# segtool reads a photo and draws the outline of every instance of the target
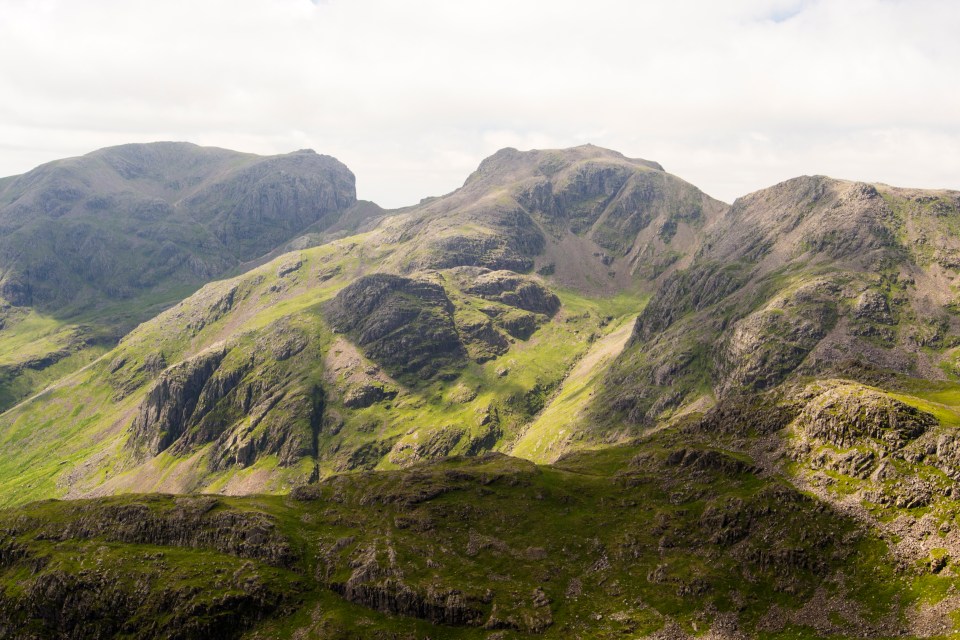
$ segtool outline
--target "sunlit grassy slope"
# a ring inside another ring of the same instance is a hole
[[[333,373],[331,346],[344,344],[324,319],[323,306],[347,283],[389,260],[393,247],[362,235],[284,256],[239,278],[208,285],[192,297],[130,333],[118,347],[76,373],[58,381],[45,392],[0,416],[0,503],[19,504],[33,499],[130,491],[217,492],[286,491],[318,471],[322,475],[357,467],[396,468],[426,458],[495,449],[510,450],[534,436],[526,435],[532,422],[538,438],[568,430],[584,402],[575,389],[595,383],[628,335],[631,320],[646,298],[636,293],[595,299],[570,291],[559,291],[563,307],[526,339],[511,339],[506,353],[481,363],[469,361],[453,376],[395,382],[399,393],[393,400],[361,408],[346,408],[342,399],[351,382]],[[208,460],[215,453],[209,444],[186,452],[167,451],[146,460],[135,459],[126,443],[130,425],[159,371],[149,372],[146,363],[159,358],[167,367],[220,344],[239,355],[255,353],[271,340],[278,327],[292,328],[307,337],[312,357],[287,374],[325,389],[326,412],[339,421],[336,429],[322,429],[317,439],[318,457],[285,466],[272,456],[263,456],[250,466],[212,469]],[[441,278],[458,314],[469,318],[478,300],[460,291],[452,278]],[[54,330],[56,326],[37,317],[24,325]],[[358,353],[359,368],[377,367]],[[544,454],[522,448],[520,454],[542,459]],[[557,441],[550,454],[562,450],[563,440]]]

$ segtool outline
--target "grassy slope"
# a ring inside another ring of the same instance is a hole
[[[8,453],[0,461],[0,481],[10,502],[62,495],[65,489],[57,486],[57,478],[65,470],[78,469],[84,473],[83,464],[88,460],[91,471],[102,473],[122,466],[125,460],[119,448],[125,437],[123,430],[132,419],[134,410],[150,386],[142,386],[118,402],[116,390],[110,385],[105,372],[113,360],[121,358],[142,362],[147,356],[160,350],[168,361],[172,362],[210,346],[228,336],[262,328],[282,317],[303,312],[333,295],[339,287],[335,284],[323,287],[303,287],[268,297],[268,289],[276,280],[277,264],[272,263],[247,276],[231,281],[209,285],[206,291],[213,296],[235,282],[263,285],[257,292],[262,296],[250,295],[236,312],[196,330],[196,323],[206,312],[203,295],[193,304],[188,302],[160,315],[125,338],[121,345],[94,365],[60,381],[36,398],[9,411],[0,418],[0,441]],[[344,249],[336,244],[305,252],[305,269],[310,269],[310,257],[321,263]],[[337,255],[339,267],[359,267],[355,260]],[[111,461],[104,463],[97,459],[101,451],[110,454]]]
[[[19,504],[35,499],[88,493],[155,490],[179,492],[205,490],[232,493],[256,491],[285,491],[311,474],[312,462],[286,468],[278,466],[275,458],[265,457],[252,466],[213,473],[207,468],[207,450],[180,457],[167,452],[142,464],[134,464],[123,445],[137,406],[150,387],[151,378],[139,370],[150,357],[160,354],[169,365],[224,341],[248,350],[277,324],[294,323],[304,326],[316,353],[326,354],[335,338],[327,326],[319,308],[343,286],[388,259],[395,246],[363,235],[283,256],[237,279],[210,284],[196,295],[138,328],[96,363],[62,380],[35,398],[0,416],[0,444],[6,451],[0,462],[0,504]],[[326,388],[328,407],[344,420],[341,429],[320,435],[321,450],[346,452],[341,455],[320,456],[320,470],[323,475],[344,469],[346,454],[366,445],[377,448],[382,441],[398,445],[395,454],[386,457],[383,450],[371,459],[383,469],[409,464],[429,453],[431,439],[443,439],[445,431],[464,431],[468,434],[449,453],[465,453],[471,437],[483,436],[482,416],[493,412],[497,417],[496,447],[509,449],[552,396],[567,375],[593,342],[642,306],[643,297],[626,294],[600,301],[569,291],[561,291],[563,310],[526,340],[512,339],[508,353],[482,364],[469,363],[454,380],[407,381],[396,400],[353,411],[341,405],[345,386],[316,378]],[[478,314],[473,310],[480,301],[461,293],[449,278],[444,284],[459,314]],[[227,313],[213,312],[231,289],[233,302]],[[602,358],[592,376],[595,380],[607,360]],[[296,268],[281,277],[278,272],[297,263]]]
[[[576,438],[580,424],[586,417],[585,413],[603,376],[612,360],[622,351],[632,331],[635,316],[620,317],[606,328],[606,333],[593,344],[566,376],[561,386],[543,410],[527,428],[509,452],[513,455],[539,462],[552,461],[570,449],[572,440]]]

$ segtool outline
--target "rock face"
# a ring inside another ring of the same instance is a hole
[[[507,210],[493,209],[480,212],[471,211],[469,215],[488,220],[493,232],[479,236],[452,235],[447,237],[442,236],[429,240],[428,255],[414,264],[417,269],[441,269],[462,266],[474,266],[523,272],[531,270],[534,264],[533,256],[541,253],[545,245],[545,239],[531,218],[521,210]]]
[[[17,639],[114,637],[131,636],[143,638],[233,638],[265,617],[287,610],[296,602],[305,585],[291,570],[297,560],[288,540],[279,534],[272,519],[262,512],[222,511],[217,500],[209,497],[171,499],[146,497],[140,500],[94,505],[87,503],[67,507],[58,526],[41,516],[20,518],[14,527],[6,527],[4,545],[17,552],[15,558],[8,554],[0,564],[0,572],[17,564],[34,567],[30,577],[18,581],[18,590],[0,593],[0,636]],[[70,545],[83,556],[82,568],[64,568],[57,553],[61,545]],[[105,544],[141,549],[123,554],[112,553]],[[15,537],[45,541],[28,546],[8,542]]]
[[[428,200],[395,221],[399,235],[418,247],[406,264],[410,271],[470,266],[527,273],[536,266],[550,272],[556,281],[582,289],[599,288],[610,294],[634,280],[655,280],[694,254],[703,230],[727,207],[665,171],[658,163],[629,158],[612,151],[587,145],[570,149],[521,152],[508,147],[485,159],[459,190],[441,198]]]
[[[283,467],[317,455],[316,439],[324,409],[324,391],[310,379],[318,365],[312,353],[304,353],[309,342],[302,334],[278,326],[256,346],[242,342],[209,349],[162,372],[141,403],[131,426],[127,446],[141,461],[166,451],[178,457],[188,455],[210,443],[210,466],[212,470],[249,466],[265,456],[276,456]],[[113,374],[123,376],[122,369]]]
[[[435,624],[455,626],[481,626],[484,620],[483,610],[468,603],[463,593],[457,590],[429,588],[422,594],[391,575],[391,570],[381,568],[376,559],[376,548],[366,551],[346,583],[330,583],[330,588],[348,601],[385,613],[422,619]]]
[[[442,286],[428,281],[387,274],[375,274],[361,278],[340,292],[326,308],[326,313],[333,327],[338,331],[349,334],[367,354],[393,375],[413,374],[423,377],[434,375],[444,367],[457,364],[466,358],[466,351],[457,332],[453,316],[453,306]]]
[[[226,354],[225,350],[219,349],[203,353],[172,368],[163,374],[143,402],[131,427],[132,439],[135,445],[143,446],[150,455],[156,455],[165,450],[186,432],[191,423],[195,423],[194,413],[203,396],[204,404],[221,399],[226,385],[222,384],[207,386]],[[205,413],[202,409],[201,416]]]
[[[276,567],[290,567],[297,559],[289,541],[279,533],[274,522],[263,513],[221,510],[222,503],[212,497],[197,496],[177,498],[169,505],[160,500],[130,503],[104,504],[93,509],[83,506],[66,510],[69,519],[65,525],[57,526],[41,521],[26,521],[18,526],[32,529],[36,527],[39,535],[47,539],[64,540],[84,540],[99,539],[122,543],[202,549],[209,548],[229,555],[257,560]]]
[[[720,386],[721,392],[743,392],[768,389],[781,382],[800,365],[817,344],[825,337],[836,324],[838,313],[836,299],[840,287],[828,280],[815,280],[768,302],[765,306],[735,323],[725,345],[725,350],[717,360],[724,368],[718,372],[722,381]]]
[[[796,422],[797,427],[808,436],[844,448],[851,447],[868,439],[879,441],[885,450],[890,451],[898,449],[940,424],[934,416],[894,399],[883,393],[855,384],[839,384],[824,391],[809,401],[798,416]]]
[[[510,271],[493,271],[481,275],[470,285],[464,289],[465,292],[476,295],[488,300],[493,300],[519,309],[551,316],[560,309],[560,301],[558,297],[538,282]]]
[[[960,329],[960,315],[944,288],[959,272],[944,273],[929,246],[946,246],[953,231],[944,218],[958,215],[949,193],[925,196],[931,200],[918,202],[916,192],[814,176],[794,179],[737,200],[704,241],[704,247],[688,268],[669,275],[637,320],[630,346],[612,369],[596,418],[649,424],[701,399],[706,388],[717,398],[771,389],[795,376],[847,377],[869,383],[889,374],[940,378],[952,366],[945,336]],[[932,214],[931,202],[950,214]]]

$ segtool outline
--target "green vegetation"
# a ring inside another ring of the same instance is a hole
[[[427,458],[511,448],[543,411],[535,430],[562,430],[551,416],[572,396],[579,377],[595,386],[629,333],[627,317],[643,305],[643,297],[625,294],[608,299],[593,299],[571,291],[561,291],[561,310],[552,317],[520,310],[497,300],[480,298],[461,289],[461,275],[440,278],[459,327],[491,325],[481,339],[502,341],[493,354],[447,367],[430,379],[402,376],[395,381],[377,372],[385,363],[372,360],[329,328],[325,306],[354,274],[382,261],[393,249],[369,233],[282,257],[239,278],[208,285],[192,297],[135,330],[116,348],[90,367],[58,382],[57,387],[0,417],[0,439],[9,453],[0,459],[0,487],[6,505],[47,497],[81,495],[97,488],[179,491],[286,491],[317,473],[325,475],[353,468],[395,468]],[[127,433],[165,368],[214,348],[227,348],[228,355],[213,380],[241,380],[205,417],[198,416],[182,440],[192,442],[143,461]],[[316,443],[299,456],[279,459],[271,444],[311,430],[296,438]],[[515,338],[507,333],[514,317],[532,317],[531,336]],[[321,392],[323,417],[310,417],[311,407],[291,400]],[[247,442],[255,453],[240,468],[222,462],[245,448]],[[390,391],[360,404],[349,399],[372,388]],[[288,343],[298,354],[280,361],[260,354],[286,352]],[[561,384],[579,362],[584,362],[573,381],[561,391]],[[583,411],[590,392],[578,394],[577,412]],[[468,353],[476,342],[464,333]],[[619,327],[616,341],[603,339]],[[264,415],[254,408],[262,397]],[[280,405],[270,398],[287,397]]]
[[[640,635],[675,625],[691,633],[702,632],[733,614],[745,631],[771,637],[820,637],[801,605],[826,587],[834,597],[827,609],[837,633],[855,635],[867,628],[901,630],[906,605],[916,601],[939,601],[954,580],[927,573],[915,579],[898,574],[882,543],[856,532],[854,523],[830,512],[778,480],[756,475],[747,461],[668,430],[638,445],[576,454],[555,465],[541,467],[510,457],[454,458],[407,469],[335,476],[282,497],[215,498],[211,497],[125,496],[93,501],[37,503],[0,515],[0,547],[11,550],[0,574],[0,606],[9,611],[31,597],[15,624],[47,629],[42,613],[48,607],[64,607],[56,590],[41,591],[41,585],[104,581],[115,570],[126,576],[109,593],[140,593],[137,603],[99,620],[103,630],[122,628],[141,637],[154,637],[153,622],[165,620],[165,631],[186,624],[185,611],[203,611],[196,628],[186,627],[183,637],[198,637],[207,622],[220,619],[251,638],[307,638],[374,637],[380,632],[435,637],[488,637],[482,626],[499,628],[509,637],[616,637],[626,633]],[[172,595],[174,606],[158,619],[158,590]],[[64,625],[85,619],[66,615]]]
[[[729,209],[650,163],[587,146],[564,152],[503,150],[483,163],[460,190],[393,214],[365,233],[350,236],[347,222],[324,236],[322,221],[287,254],[270,238],[273,259],[232,278],[193,289],[207,278],[265,253],[242,225],[224,230],[238,253],[201,277],[164,277],[138,258],[126,266],[149,280],[114,302],[63,301],[58,313],[41,306],[3,306],[0,322],[0,424],[0,505],[21,508],[0,513],[0,632],[81,637],[212,637],[216,628],[253,638],[597,638],[700,635],[776,638],[929,636],[958,630],[960,411],[958,357],[960,248],[957,197],[804,176],[746,197]],[[209,221],[250,201],[238,191],[221,201],[190,200],[198,217],[180,231],[205,241]],[[194,292],[120,339],[112,331]],[[31,287],[0,281],[6,296],[30,297]],[[108,236],[110,215],[90,228]],[[26,502],[105,495],[97,500]],[[184,495],[118,495],[132,490]]]

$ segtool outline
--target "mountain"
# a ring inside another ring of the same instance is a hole
[[[573,429],[590,400],[590,392],[573,393],[594,384],[626,339],[630,322],[658,282],[690,260],[703,233],[727,208],[655,165],[591,146],[564,151],[520,152],[505,149],[483,162],[460,190],[384,218],[370,231],[284,255],[237,278],[211,284],[127,335],[116,348],[91,365],[0,417],[0,441],[9,453],[0,460],[0,481],[10,502],[48,496],[76,497],[132,490],[248,492],[283,491],[317,477],[351,469],[403,467],[423,459],[535,446],[521,440],[529,425],[557,399],[565,418],[551,422],[551,431]],[[605,237],[610,228],[629,230],[636,237],[615,248]]]
[[[689,184],[669,174],[656,162],[627,158],[617,152],[589,145],[570,149],[521,152],[508,147],[485,159],[460,190],[441,198],[429,199],[406,215],[391,221],[398,238],[410,245],[396,266],[404,271],[469,266],[525,272],[535,270],[560,286],[598,293],[612,293],[633,288],[651,289],[650,283],[687,262],[698,247],[702,231],[713,223],[727,207]]]
[[[7,407],[60,376],[95,359],[134,326],[196,290],[200,285],[259,258],[308,231],[321,231],[357,217],[356,211],[370,213],[369,207],[357,206],[353,174],[337,160],[308,151],[269,157],[179,143],[130,144],[104,149],[80,157],[56,161],[0,182],[0,407]]]
[[[0,634],[21,637],[473,638],[577,637],[943,637],[957,630],[960,472],[960,306],[960,192],[900,188],[813,176],[796,178],[723,205],[652,162],[591,146],[526,153],[507,148],[486,159],[457,191],[396,211],[352,204],[333,222],[275,242],[246,270],[205,286],[135,328],[95,360],[0,416]]]
[[[960,193],[921,191],[805,176],[738,199],[706,240],[689,268],[671,275],[639,317],[629,346],[606,384],[610,423],[651,424],[691,408],[742,395],[763,392],[802,378],[847,377],[867,383],[885,384],[901,377],[946,381],[954,375],[959,319],[954,288],[960,266]]]
[[[691,266],[670,276],[640,314],[627,347],[608,370],[591,411],[590,428],[579,434],[584,447],[666,428],[680,430],[688,439],[746,456],[769,474],[779,475],[826,507],[847,515],[882,539],[892,558],[933,585],[940,574],[949,585],[960,546],[956,525],[959,466],[957,436],[960,419],[960,386],[956,364],[960,327],[956,290],[960,268],[960,192],[924,191],[814,177],[801,177],[739,199],[704,241]],[[945,611],[956,605],[917,586],[918,592]]]

